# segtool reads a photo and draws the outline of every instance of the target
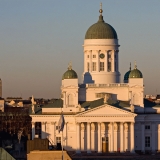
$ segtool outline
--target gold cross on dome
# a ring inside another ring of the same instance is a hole
[[[100,9],[102,9],[102,3],[100,3]]]
[[[68,70],[72,70],[72,64],[71,61],[68,65]]]

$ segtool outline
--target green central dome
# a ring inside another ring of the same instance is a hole
[[[72,66],[69,66],[67,71],[63,74],[62,79],[62,80],[67,79],[77,79],[78,78],[77,74],[73,69],[72,71]]]
[[[115,30],[112,26],[107,23],[104,22],[102,14],[101,16],[100,14],[98,22],[89,27],[89,28],[86,33],[85,38],[86,39],[118,39],[118,38],[117,34]]]

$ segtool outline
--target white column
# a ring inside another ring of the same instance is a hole
[[[124,126],[122,121],[120,124],[120,152],[124,152]]]
[[[104,67],[104,71],[107,72],[108,72],[108,54],[106,50],[105,52],[105,56]]]
[[[98,123],[98,153],[101,153],[102,152],[101,145],[102,147],[101,138],[101,123]]]
[[[90,65],[90,72],[92,72],[92,51],[90,49],[89,53]]]
[[[55,143],[56,137],[55,138],[56,135],[55,122],[51,122],[51,136],[50,140],[54,146],[55,144],[56,146],[56,141]]]
[[[141,123],[141,140],[142,140],[141,144],[142,146],[141,151],[144,152],[145,152],[145,141],[143,140],[145,140],[144,127],[144,123]]]
[[[134,143],[134,122],[131,122],[130,127],[130,149],[131,153],[134,153],[135,152]]]
[[[91,153],[91,129],[90,125],[91,125],[89,121],[87,124],[87,153]]]
[[[118,134],[117,136],[118,131],[117,133],[118,128],[118,124],[116,123],[114,123],[114,151],[118,152],[117,151],[117,147],[118,149],[117,144],[117,138]]]
[[[128,151],[129,147],[128,149],[128,123],[124,123],[124,143],[125,141],[124,151]]]
[[[46,138],[46,129],[45,131],[46,127],[46,122],[41,122],[41,126],[42,124],[41,129],[41,138],[44,139]]]
[[[100,70],[99,66],[100,64],[99,60],[100,61],[99,55],[99,51],[97,51],[96,57],[97,61],[97,65],[96,72],[99,72]]]
[[[95,145],[95,140],[96,142],[95,135],[95,123],[92,123],[91,126],[91,151],[95,151],[96,150]]]
[[[111,59],[112,59],[111,64],[112,68],[111,66],[111,71],[114,72],[115,72],[115,53],[114,52],[116,51],[112,50]]]
[[[66,91],[63,92],[64,96],[64,107],[66,107],[66,103],[67,105],[66,100]]]
[[[160,124],[158,124],[158,152],[160,152]]]
[[[151,142],[152,149],[152,153],[155,153],[155,134],[156,136],[155,131],[155,122],[152,122],[152,129],[151,127],[152,131],[152,135],[151,140],[152,144]]]
[[[88,59],[87,55],[87,51],[84,51],[84,72],[88,72],[87,69],[87,57]]]
[[[114,133],[113,122],[110,123],[111,129],[110,133],[111,135],[111,141],[110,142],[111,146],[111,150],[109,151],[113,152],[114,150]]]
[[[50,123],[48,122],[46,122],[46,138],[50,139],[51,135],[50,132]]]
[[[32,122],[32,141],[35,137],[35,122]]]
[[[79,137],[81,137],[80,130],[80,123],[77,122],[76,125],[76,137],[77,143],[76,141],[77,145],[76,153],[81,153],[81,147],[80,146],[81,142],[81,138]]]
[[[117,73],[119,70],[119,51],[117,51]]]

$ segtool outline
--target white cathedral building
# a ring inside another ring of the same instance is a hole
[[[68,67],[68,70],[62,75],[61,95],[61,99],[55,101],[41,107],[35,105],[32,107],[32,111],[30,115],[32,118],[32,140],[38,136],[43,139],[48,138],[51,143],[55,145],[63,141],[64,149],[70,151],[75,151],[78,153],[84,152],[91,153],[95,151],[99,153],[104,152],[124,152],[128,151],[134,153],[135,151],[140,152],[144,152],[149,151],[154,153],[160,150],[160,106],[156,105],[152,105],[144,101],[144,91],[143,76],[140,70],[138,70],[136,63],[133,70],[130,69],[124,76],[124,81],[120,83],[119,60],[119,47],[120,47],[117,34],[114,28],[103,20],[102,9],[99,9],[100,15],[97,23],[90,26],[86,33],[83,46],[84,52],[84,62],[83,83],[79,85],[77,73],[72,68],[71,63]],[[63,139],[61,133],[59,133],[57,127],[60,116],[63,111],[65,122],[63,133]]]

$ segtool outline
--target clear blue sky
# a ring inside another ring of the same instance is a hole
[[[60,93],[61,78],[63,74],[67,69],[68,63],[72,61],[74,70],[78,73],[80,83],[82,78],[83,66],[83,49],[82,47],[86,31],[93,23],[97,22],[99,14],[98,9],[101,1],[103,5],[103,12],[104,20],[113,26],[117,32],[120,45],[120,65],[121,79],[128,70],[130,61],[132,64],[132,69],[135,59],[137,62],[138,67],[142,72],[144,77],[145,89],[145,94],[153,94],[160,93],[160,48],[160,0],[104,0],[100,1],[96,0],[82,0],[78,1],[72,0],[17,0],[0,0],[0,74],[3,84],[3,97],[12,96],[21,96],[25,98],[31,96],[48,98],[59,97]]]

